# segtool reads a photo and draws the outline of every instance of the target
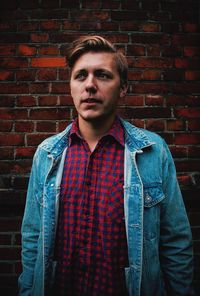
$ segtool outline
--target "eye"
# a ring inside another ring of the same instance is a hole
[[[81,81],[85,79],[87,75],[87,73],[85,72],[80,72],[76,74],[74,78],[77,80]]]
[[[108,73],[104,71],[96,71],[96,77],[101,78],[99,79],[106,80],[111,79],[111,75]]]

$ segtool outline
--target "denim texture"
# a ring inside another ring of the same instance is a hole
[[[176,176],[176,172],[173,160],[165,141],[159,136],[154,133],[140,129],[121,119],[125,132],[124,191],[124,207],[129,263],[125,270],[127,288],[130,296],[179,296],[193,295],[192,286],[193,266],[192,239],[190,227]],[[26,206],[22,226],[22,259],[23,271],[19,278],[19,296],[38,296],[49,295],[52,287],[56,264],[54,260],[54,244],[57,225],[60,187],[65,156],[68,143],[69,132],[71,124],[63,132],[47,139],[39,145],[34,157],[27,195]]]

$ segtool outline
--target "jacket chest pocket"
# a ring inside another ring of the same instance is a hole
[[[159,237],[160,229],[160,208],[165,197],[161,185],[157,184],[156,185],[152,185],[144,186],[144,239],[148,240],[152,240],[157,238]]]

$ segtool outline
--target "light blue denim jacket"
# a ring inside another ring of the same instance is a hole
[[[164,140],[154,133],[139,129],[121,119],[125,132],[124,196],[124,204],[125,220],[128,248],[129,266],[125,267],[126,283],[130,296],[159,296],[163,295],[176,296],[193,295],[191,286],[193,265],[191,232],[177,180],[174,164],[168,148]],[[53,259],[56,228],[58,213],[60,186],[65,156],[68,144],[70,125],[61,133],[45,140],[38,148],[34,158],[29,184],[25,212],[22,227],[22,257],[23,271],[19,278],[19,296],[39,296],[48,295],[47,291],[53,281],[55,265]]]

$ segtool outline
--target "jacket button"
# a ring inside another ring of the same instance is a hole
[[[145,197],[145,201],[148,203],[150,203],[152,201],[152,197],[147,194]]]

